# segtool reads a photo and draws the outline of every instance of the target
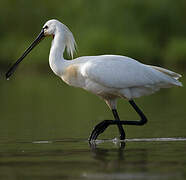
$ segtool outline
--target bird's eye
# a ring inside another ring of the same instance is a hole
[[[48,28],[47,24],[44,28],[44,29],[48,29]]]

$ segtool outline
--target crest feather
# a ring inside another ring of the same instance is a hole
[[[73,55],[75,51],[76,53],[76,45],[77,47],[73,34],[72,33],[67,26],[64,25],[65,36],[66,42],[65,41],[66,45],[65,43],[67,51],[67,52],[72,58],[73,60]]]

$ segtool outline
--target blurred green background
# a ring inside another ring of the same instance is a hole
[[[119,0],[115,1],[101,0],[74,0],[60,0],[44,1],[30,0],[26,1],[22,0],[1,0],[0,13],[1,11],[0,22],[1,26],[0,31],[1,48],[0,49],[0,63],[5,65],[17,59],[23,51],[31,42],[40,31],[43,24],[50,19],[55,18],[61,21],[70,28],[74,35],[78,45],[78,49],[77,56],[105,54],[121,54],[135,58],[149,64],[162,64],[170,67],[173,66],[185,66],[186,53],[185,49],[186,45],[186,25],[185,21],[186,13],[186,0],[180,0],[176,1],[172,0],[139,0]],[[26,60],[33,59],[28,64],[38,64],[45,65],[48,58],[48,54],[50,46],[50,40],[45,40]]]
[[[80,89],[76,89],[68,86],[52,73],[48,65],[48,57],[50,48],[51,38],[47,38],[29,54],[9,81],[5,81],[4,74],[13,62],[15,62],[38,34],[46,21],[55,18],[67,25],[73,33],[77,43],[78,49],[75,57],[88,55],[111,54],[119,54],[128,56],[136,59],[148,64],[159,65],[183,74],[186,67],[186,25],[185,21],[186,13],[186,0],[119,0],[115,1],[101,0],[55,0],[49,1],[39,0],[1,0],[0,15],[0,97],[1,102],[0,114],[1,118],[0,139],[5,141],[21,139],[26,141],[42,139],[52,139],[71,138],[75,137],[87,139],[90,132],[95,124],[104,119],[112,119],[112,114],[103,101],[91,94]],[[184,88],[173,88],[162,90],[156,94],[149,97],[143,97],[136,102],[142,108],[149,118],[149,123],[143,127],[127,127],[127,137],[138,137],[185,136],[185,103],[183,99],[185,92]],[[138,118],[127,102],[119,101],[119,111],[122,119],[133,119]],[[109,137],[114,137],[118,136],[117,129],[112,127],[102,136]],[[69,58],[65,52],[65,58]],[[168,131],[162,131],[165,127]],[[181,79],[184,85],[184,78]]]

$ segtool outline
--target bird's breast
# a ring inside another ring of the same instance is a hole
[[[78,87],[83,87],[84,83],[84,79],[83,78],[79,72],[79,67],[76,65],[72,65],[74,64],[70,65],[66,67],[62,76],[62,78],[67,84]]]

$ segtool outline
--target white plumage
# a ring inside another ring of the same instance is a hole
[[[148,95],[157,91],[161,88],[168,88],[174,86],[183,86],[178,80],[181,75],[166,69],[154,66],[146,65],[139,62],[131,58],[125,56],[113,55],[89,56],[80,57],[70,61],[64,59],[62,55],[66,47],[68,51],[73,57],[73,52],[75,49],[75,41],[73,36],[69,29],[63,24],[56,20],[50,20],[42,27],[49,27],[45,31],[45,35],[53,35],[54,37],[51,48],[50,52],[49,61],[50,66],[54,73],[60,77],[68,84],[76,87],[80,87],[93,93],[103,98],[112,110],[116,105],[116,99],[120,97],[130,99],[139,97],[144,95]]]
[[[159,67],[147,65],[141,63],[131,58],[123,56],[117,55],[86,56],[83,56],[70,61],[63,58],[63,53],[66,47],[68,53],[73,57],[73,53],[75,50],[76,44],[73,35],[67,27],[57,20],[49,20],[44,25],[41,32],[35,40],[26,50],[20,58],[13,65],[6,74],[6,78],[9,78],[15,70],[18,65],[27,55],[44,37],[49,36],[53,37],[49,58],[49,64],[54,73],[67,83],[69,85],[82,88],[95,94],[104,99],[107,104],[112,110],[114,120],[105,120],[96,125],[90,136],[89,141],[95,140],[99,135],[104,132],[107,127],[114,124],[118,126],[121,141],[125,139],[125,133],[122,125],[143,125],[147,122],[147,118],[132,99],[142,96],[151,94],[157,91],[161,88],[168,88],[174,86],[182,86],[182,83],[178,80],[181,76],[181,75],[166,69]],[[128,100],[130,104],[142,119],[139,121],[120,121],[120,119],[116,107],[118,98],[124,98]]]

